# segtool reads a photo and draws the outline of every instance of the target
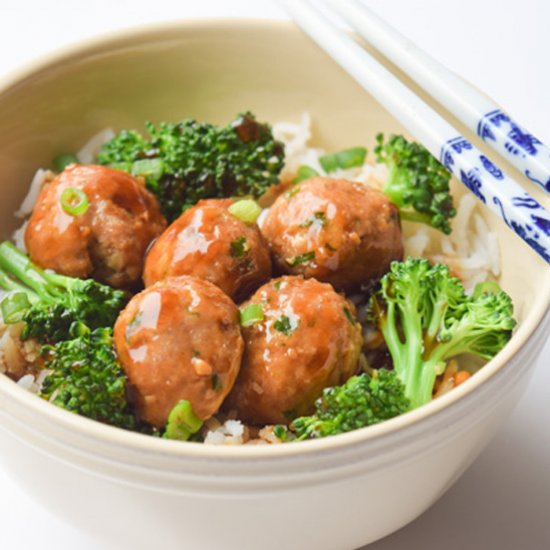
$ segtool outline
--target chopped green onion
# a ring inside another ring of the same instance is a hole
[[[262,210],[260,206],[252,199],[243,199],[233,203],[229,206],[228,210],[231,214],[245,223],[250,224],[254,224],[256,221]]]
[[[135,161],[131,164],[131,174],[137,176],[150,177],[154,179],[158,179],[163,176],[164,170],[164,164],[162,160],[158,158],[154,158],[150,159],[142,159]]]
[[[308,179],[319,175],[319,173],[313,168],[309,166],[305,165],[301,165],[298,169],[295,177],[291,182],[295,184]]]
[[[81,190],[77,188],[69,187],[62,192],[60,200],[61,206],[62,208],[67,214],[75,216],[84,214],[88,210],[89,202],[87,195]]]
[[[132,171],[132,167],[133,163],[131,162],[124,162],[120,161],[122,162],[115,162],[111,163],[108,165],[110,168],[131,173]]]
[[[364,162],[367,154],[367,149],[363,147],[356,147],[325,155],[319,158],[319,162],[327,174],[335,171],[338,169],[344,169],[361,166]]]
[[[58,172],[62,172],[68,165],[73,164],[78,162],[78,160],[74,154],[68,153],[64,153],[57,156],[53,159],[53,163],[54,169]]]
[[[278,424],[280,425],[275,425],[273,428],[273,433],[276,437],[282,441],[289,441],[289,434],[288,429],[286,426],[282,425]]]
[[[315,258],[315,251],[310,251],[285,260],[287,264],[291,267],[297,266],[309,262]]]
[[[296,184],[293,184],[291,188],[285,193],[285,195],[287,198],[291,198],[295,196],[299,191],[300,189],[300,185]]]
[[[0,304],[0,309],[3,320],[6,324],[13,324],[22,320],[25,313],[31,305],[27,295],[25,292],[15,292],[5,297]]]
[[[240,322],[241,326],[245,327],[249,327],[259,322],[263,321],[264,317],[264,313],[262,305],[253,303],[245,307],[240,310]]]
[[[241,258],[245,256],[249,249],[248,243],[246,237],[241,236],[234,240],[230,242],[230,252],[231,256],[237,258]]]
[[[163,437],[169,439],[173,439],[185,441],[189,439],[191,435],[199,431],[204,422],[194,414],[191,403],[187,400],[181,400],[173,407],[169,414],[168,419]]]

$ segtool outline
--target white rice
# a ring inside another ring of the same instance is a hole
[[[22,251],[26,253],[27,251],[25,241],[25,236],[26,228],[28,224],[28,220],[25,220],[21,226],[12,233],[12,240],[16,246],[18,248]]]
[[[219,445],[240,445],[244,443],[245,427],[240,420],[228,419],[222,424],[214,418],[205,421],[208,430],[204,439],[204,444]]]
[[[103,144],[110,140],[116,135],[113,129],[107,128],[102,130],[90,138],[86,143],[76,154],[78,162],[84,164],[93,164]]]
[[[38,169],[32,180],[27,194],[23,200],[19,208],[15,213],[15,216],[19,218],[25,218],[31,214],[41,189],[44,182],[54,174],[48,170]]]
[[[240,445],[244,444],[253,445],[278,444],[282,443],[280,439],[273,433],[273,426],[266,426],[259,430],[254,429],[244,425],[241,421],[234,419],[227,419],[223,423],[214,417],[205,422],[205,427],[203,431],[204,437],[204,443],[210,445]]]

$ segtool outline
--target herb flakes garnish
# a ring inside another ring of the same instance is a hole
[[[246,237],[241,236],[231,241],[230,246],[230,252],[232,257],[237,258],[241,258],[246,255],[250,248],[247,241]]]
[[[285,193],[285,197],[289,198],[289,199],[296,195],[299,191],[300,190],[300,186],[301,185],[295,184]]]
[[[347,306],[343,306],[343,311],[346,317],[351,324],[355,324],[356,321],[355,321],[351,312]]]
[[[325,212],[321,211],[317,211],[310,217],[300,224],[299,227],[304,228],[309,228],[314,224],[322,226],[320,227],[324,227],[328,224]]]
[[[293,324],[290,318],[286,315],[282,315],[274,322],[273,326],[277,331],[282,333],[288,336],[291,333],[297,328],[298,324],[299,323]]]
[[[215,391],[219,391],[222,387],[222,385],[219,377],[217,374],[213,374],[211,378],[212,388]]]
[[[309,251],[302,254],[289,258],[285,259],[286,263],[291,267],[293,267],[307,263],[311,261],[315,258],[315,251]]]

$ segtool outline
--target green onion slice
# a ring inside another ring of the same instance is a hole
[[[191,435],[199,431],[204,422],[194,414],[191,403],[187,400],[181,400],[173,407],[169,414],[164,435],[162,436],[165,438],[185,441],[189,439]]]
[[[133,163],[131,162],[126,162],[120,161],[122,162],[115,162],[111,163],[108,165],[110,168],[130,173],[132,173],[132,169]]]
[[[243,199],[233,203],[229,206],[228,210],[231,214],[245,223],[250,224],[254,224],[256,221],[262,210],[260,206],[252,199]]]
[[[360,166],[364,163],[367,153],[367,149],[363,147],[356,147],[325,155],[319,158],[319,162],[327,174],[335,171],[338,169],[346,169]]]
[[[72,187],[68,187],[62,192],[60,200],[61,206],[62,208],[67,214],[75,216],[84,214],[88,210],[89,202],[87,195],[82,190]]]
[[[13,324],[21,321],[25,313],[31,305],[27,295],[25,292],[15,292],[5,297],[0,304],[0,309],[3,319],[6,324]]]
[[[150,159],[141,159],[133,162],[131,166],[131,174],[137,176],[149,177],[154,179],[158,179],[163,176],[164,170],[164,164],[162,160],[158,158],[154,158]]]
[[[298,183],[302,181],[319,175],[319,173],[313,168],[309,166],[305,165],[301,165],[298,169],[295,177],[292,181],[293,184]]]
[[[78,162],[77,158],[74,154],[68,153],[64,153],[57,156],[53,159],[53,163],[54,169],[58,172],[62,172],[68,165],[73,164]]]
[[[259,322],[263,321],[264,317],[264,313],[262,305],[253,303],[241,309],[239,313],[240,317],[240,322],[241,326],[245,327],[249,327]]]

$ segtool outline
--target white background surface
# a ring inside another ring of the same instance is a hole
[[[550,548],[550,404],[548,399],[550,383],[550,346],[547,342],[527,392],[508,422],[476,462],[448,493],[420,518],[397,533],[369,547],[375,550],[436,549],[541,550]],[[546,143],[550,143],[550,31],[550,2],[546,0],[465,0],[450,3],[437,0],[365,0],[365,2],[415,42],[489,94]],[[82,0],[0,0],[0,76],[43,53],[72,42],[107,31],[149,22],[199,16],[224,16],[285,17],[274,3],[266,0],[247,1],[135,0]],[[112,550],[65,524],[31,501],[11,481],[8,474],[0,469],[0,549],[5,550],[39,549],[43,550]]]

